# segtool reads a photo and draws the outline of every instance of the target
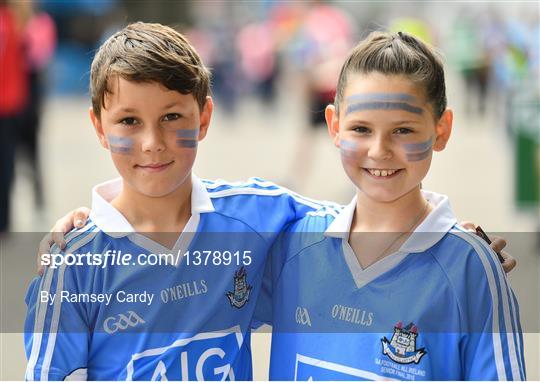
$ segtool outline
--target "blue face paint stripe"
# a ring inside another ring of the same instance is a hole
[[[350,96],[346,98],[347,103],[350,103],[364,101],[394,101],[411,102],[415,102],[415,97],[409,94],[403,93],[369,93],[367,94],[357,94]]]
[[[340,149],[343,150],[353,151],[358,149],[358,145],[355,142],[347,140],[340,140]]]
[[[176,137],[179,138],[197,139],[199,134],[199,129],[197,128],[195,129],[188,129],[176,130]]]
[[[123,154],[131,153],[132,149],[131,147],[113,146],[111,144],[110,149],[110,150],[112,153]]]
[[[423,152],[411,154],[407,154],[406,156],[408,161],[419,161],[428,158],[431,152],[431,148]]]
[[[423,110],[421,108],[413,106],[403,102],[367,102],[363,103],[358,103],[347,106],[346,115],[353,112],[365,110],[402,110],[413,113],[418,114],[422,114]]]
[[[418,143],[404,143],[403,146],[406,151],[413,153],[419,152],[423,152],[430,149],[432,146],[432,139],[434,138],[429,138],[427,141]]]
[[[108,140],[110,144],[110,145],[125,146],[132,146],[133,144],[133,139],[126,137],[122,137],[110,135],[107,135]]]
[[[186,139],[182,140],[178,139],[175,144],[179,147],[188,148],[193,148],[197,147],[198,141],[194,139]]]

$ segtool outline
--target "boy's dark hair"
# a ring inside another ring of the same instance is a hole
[[[377,72],[387,75],[404,75],[424,89],[427,101],[432,105],[435,118],[440,118],[445,110],[447,105],[443,64],[440,54],[434,49],[413,36],[401,32],[394,34],[383,32],[372,32],[353,49],[346,60],[341,70],[338,83],[335,101],[336,110],[339,110],[339,106],[342,101],[349,73],[365,73]]]
[[[196,100],[201,110],[210,91],[210,73],[195,50],[182,34],[169,27],[159,24],[137,22],[127,26],[113,35],[103,43],[96,53],[91,66],[90,83],[90,91],[94,113],[99,119],[104,102],[106,93],[112,93],[109,81],[113,76],[118,76],[130,81],[141,82],[158,82],[170,90],[174,90],[184,94],[192,94]]]

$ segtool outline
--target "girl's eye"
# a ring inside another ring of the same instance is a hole
[[[352,130],[360,134],[368,134],[370,131],[370,129],[366,127],[361,126],[357,126],[352,129]]]
[[[394,133],[398,134],[403,135],[409,134],[413,132],[413,130],[409,128],[399,128],[395,130]]]
[[[126,125],[133,125],[137,123],[137,121],[136,119],[132,117],[128,117],[121,120],[120,123]]]
[[[162,119],[165,121],[172,121],[176,120],[180,118],[180,115],[176,113],[169,113]]]

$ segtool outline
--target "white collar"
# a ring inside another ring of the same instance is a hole
[[[92,208],[90,217],[99,229],[109,234],[114,237],[122,237],[136,231],[133,227],[121,213],[109,203],[119,194],[122,189],[123,184],[122,177],[99,184],[92,189]],[[191,212],[192,216],[215,211],[213,204],[204,184],[199,178],[192,174]]]
[[[422,194],[427,201],[432,205],[433,209],[401,247],[398,251],[407,253],[422,252],[433,246],[457,223],[457,221],[451,209],[448,197],[447,196],[424,190],[422,190]],[[357,199],[355,195],[352,201],[344,208],[330,225],[325,232],[325,236],[339,238],[348,240],[356,205]]]

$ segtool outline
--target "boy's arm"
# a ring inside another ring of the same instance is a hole
[[[86,373],[88,353],[89,336],[86,312],[81,304],[67,301],[62,298],[62,292],[77,293],[75,286],[72,267],[63,267],[53,269],[47,268],[43,276],[34,279],[29,288],[26,299],[28,309],[25,324],[25,330],[24,337],[26,354],[28,362],[25,376],[25,380],[63,380],[68,377],[80,380],[86,379]]]
[[[526,379],[523,349],[523,340],[519,317],[519,309],[517,301],[509,285],[505,274],[499,264],[496,254],[486,245],[478,240],[475,250],[478,255],[472,257],[467,267],[465,284],[461,292],[461,298],[465,312],[466,320],[466,333],[463,338],[460,347],[464,369],[463,380],[522,380]]]

